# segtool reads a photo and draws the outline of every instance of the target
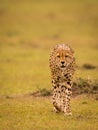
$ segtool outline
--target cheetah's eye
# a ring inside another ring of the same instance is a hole
[[[67,58],[69,56],[67,55],[64,57]]]
[[[60,55],[57,55],[58,58],[60,58]]]

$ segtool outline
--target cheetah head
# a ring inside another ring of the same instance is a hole
[[[61,44],[57,45],[56,45],[53,52],[55,53],[53,53],[54,61],[55,65],[63,69],[64,68],[65,68],[70,65],[73,61],[74,58],[73,55],[74,52],[73,51],[70,47],[69,45]]]

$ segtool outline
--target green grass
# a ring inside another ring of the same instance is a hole
[[[98,126],[98,122],[97,124],[98,118],[98,101],[91,97],[85,95],[83,96],[79,96],[75,98],[73,98],[72,103],[72,109],[73,115],[69,117],[64,116],[63,113],[55,113],[52,111],[52,107],[51,98],[46,98],[40,97],[36,98],[32,97],[24,97],[8,99],[6,98],[1,98],[0,101],[0,126],[1,130],[5,129],[10,130],[18,130],[16,129],[22,130],[20,129],[27,130],[62,130],[60,129],[65,130],[65,129],[72,130],[77,130],[75,129],[84,130],[97,130]]]
[[[16,95],[21,95],[31,93],[41,89],[51,90],[51,79],[49,65],[49,57],[50,51],[53,46],[58,43],[69,43],[75,51],[75,55],[77,64],[76,72],[74,78],[75,79],[80,77],[84,79],[98,79],[98,42],[97,44],[98,38],[98,6],[97,8],[98,2],[97,0],[74,0],[76,1],[68,0],[51,0],[47,1],[43,0],[9,0],[0,0],[0,124],[0,130],[5,129],[9,130],[18,129],[33,129],[40,130],[49,129],[54,130],[77,129],[82,130],[82,128],[88,130],[92,129],[97,130],[98,128],[96,121],[98,117],[98,111],[94,108],[98,108],[98,102],[92,99],[90,101],[88,97],[82,98],[78,101],[77,99],[73,99],[72,105],[73,113],[73,117],[65,117],[61,114],[55,114],[51,112],[52,106],[50,99],[44,98],[20,98],[10,99],[2,98],[7,96]],[[83,66],[85,64],[89,64],[96,67],[94,69],[84,69]],[[80,102],[87,100],[88,103],[84,105]],[[76,112],[77,106],[79,108]]]

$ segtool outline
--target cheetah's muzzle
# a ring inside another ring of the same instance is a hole
[[[65,68],[65,66],[63,65],[61,65],[61,68]]]

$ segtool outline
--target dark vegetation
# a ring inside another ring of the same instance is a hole
[[[77,80],[73,82],[73,88],[72,86],[73,96],[81,94],[98,94],[98,81],[97,80],[93,80],[87,79],[77,78],[79,79],[75,79]],[[41,89],[39,89],[39,90],[31,94],[31,95],[36,96],[51,96],[52,94],[52,90],[49,90],[45,88]]]
[[[73,82],[73,95],[86,93],[91,94],[89,93],[94,94],[98,94],[98,81],[96,80],[86,79],[78,78],[77,80]]]
[[[79,78],[77,79],[73,82],[72,93],[72,97],[77,96],[83,94],[94,95],[94,99],[97,100],[98,100],[98,81],[96,80],[94,80],[88,79]],[[17,94],[15,95],[11,95],[3,96],[8,99],[18,98],[33,97],[45,97],[52,96],[52,89],[40,88],[36,91],[31,93],[26,94],[22,94],[18,95]],[[86,102],[82,103],[85,104],[85,103]]]
[[[85,63],[82,67],[85,69],[95,69],[97,67],[91,64]]]

